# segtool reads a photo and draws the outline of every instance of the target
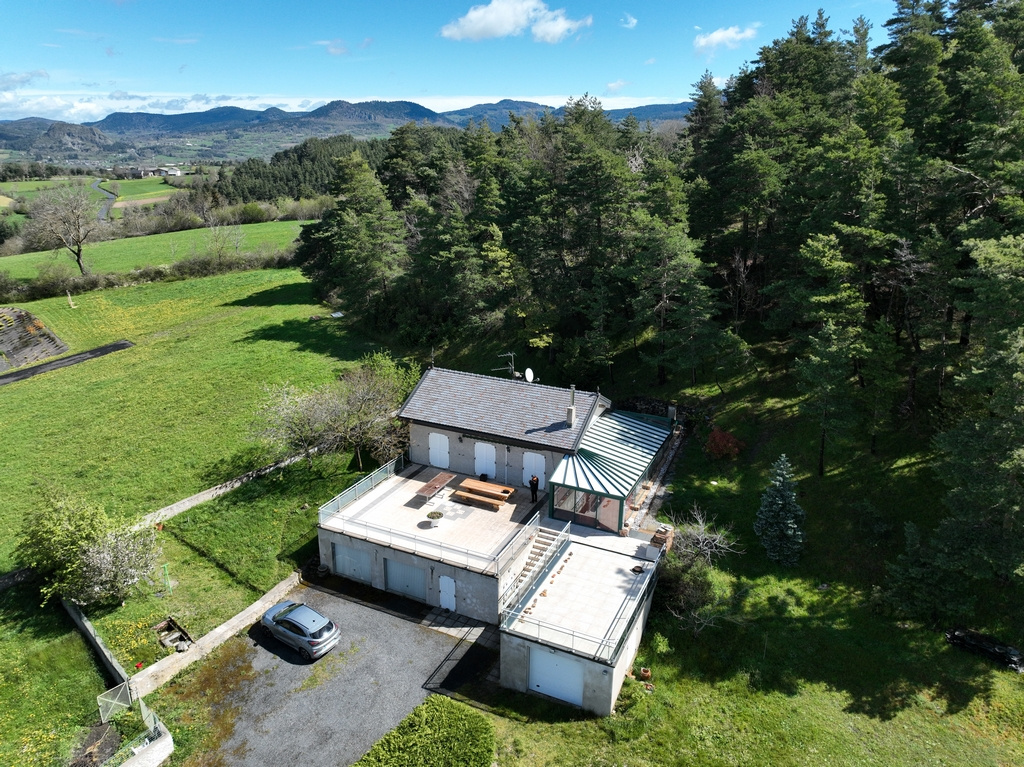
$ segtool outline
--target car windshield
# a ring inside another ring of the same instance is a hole
[[[274,621],[279,621],[285,618],[298,608],[304,606],[301,604],[293,604],[282,610],[277,613],[274,617]]]

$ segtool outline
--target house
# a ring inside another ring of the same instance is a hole
[[[336,574],[499,626],[501,641],[501,684],[512,689],[541,693],[601,714],[610,714],[626,673],[631,669],[650,607],[660,551],[636,528],[643,496],[648,492],[674,429],[669,420],[616,411],[601,394],[437,368],[427,370],[397,415],[409,424],[409,461],[393,462],[320,508],[318,532],[321,560]],[[539,501],[532,502],[528,486],[532,474],[539,478]],[[437,511],[438,527],[426,515]]]

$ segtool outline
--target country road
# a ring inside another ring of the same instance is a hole
[[[99,186],[105,179],[96,179],[91,185],[92,188],[104,194],[107,198],[104,202],[98,215],[98,220],[103,221],[107,219],[109,212],[115,201],[117,199],[115,195]]]

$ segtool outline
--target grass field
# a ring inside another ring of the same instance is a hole
[[[97,721],[97,697],[107,686],[92,653],[60,605],[52,604],[40,609],[38,592],[31,584],[24,584],[0,593],[0,764],[22,767],[48,767],[67,763],[73,745],[83,728]]]
[[[324,382],[373,347],[329,320],[311,324],[308,316],[323,310],[313,303],[310,286],[294,269],[236,273],[187,281],[96,292],[77,297],[75,310],[63,298],[24,304],[76,352],[124,338],[135,342],[135,348],[3,387],[0,399],[0,423],[4,423],[4,438],[0,444],[0,466],[17,467],[0,475],[0,524],[6,532],[0,542],[0,572],[14,566],[12,531],[40,500],[39,489],[51,484],[67,486],[122,519],[134,519],[253,467],[246,436],[264,385],[289,381],[301,385]]]
[[[94,177],[75,176],[75,177],[31,181],[9,182],[0,185],[0,195],[11,198],[23,197],[30,202],[42,191],[73,183],[83,183],[88,186],[97,179]],[[90,196],[97,201],[102,201],[106,197],[100,192],[90,189]]]
[[[116,184],[118,191],[118,201],[131,201],[146,200],[156,198],[162,198],[175,193],[177,189],[169,184],[165,183],[165,179],[161,177],[150,177],[139,179],[132,179],[113,181],[109,179],[99,186],[114,194],[111,184]]]
[[[140,267],[172,263],[198,253],[207,253],[216,243],[219,236],[229,252],[234,252],[236,243],[240,252],[252,252],[264,247],[277,249],[286,247],[298,237],[301,222],[289,221],[271,222],[224,228],[215,233],[209,229],[199,229],[106,241],[85,245],[84,260],[91,271],[105,273],[124,273]],[[26,281],[38,276],[41,267],[57,262],[75,266],[66,251],[60,252],[45,251],[15,255],[0,258],[0,271],[8,271],[13,278]]]

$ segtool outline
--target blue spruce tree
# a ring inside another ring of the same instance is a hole
[[[797,503],[792,468],[784,453],[773,465],[771,483],[763,494],[754,529],[770,560],[786,566],[795,566],[803,549],[804,539],[803,525],[806,515],[804,511]]]

